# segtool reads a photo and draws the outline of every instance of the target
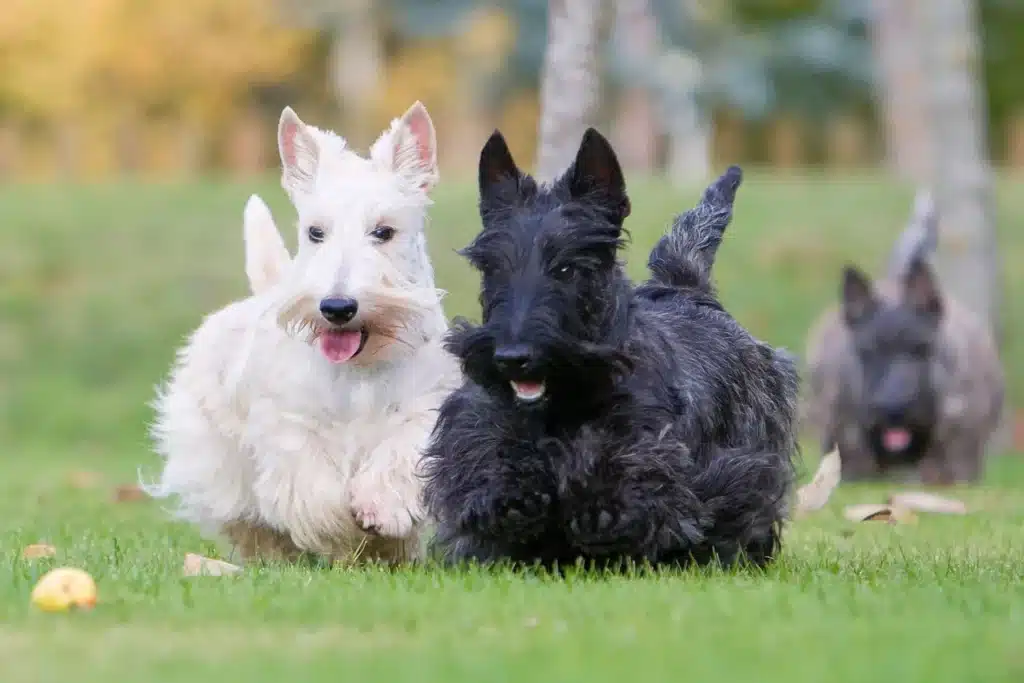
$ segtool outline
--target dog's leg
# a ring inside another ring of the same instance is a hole
[[[243,561],[262,560],[291,562],[298,558],[301,553],[288,535],[261,524],[242,521],[236,521],[224,525],[222,531],[235,547]]]
[[[984,444],[970,434],[961,437],[949,439],[946,443],[940,444],[919,463],[918,470],[922,483],[929,485],[945,486],[977,483],[981,477],[984,454]]]
[[[424,411],[395,427],[376,447],[357,471],[350,485],[352,513],[356,522],[364,531],[390,538],[406,538],[425,517],[421,496],[422,486],[418,470],[423,448],[426,444],[433,424],[433,415]]]

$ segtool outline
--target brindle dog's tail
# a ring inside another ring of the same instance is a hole
[[[938,217],[933,197],[930,190],[921,187],[916,194],[913,212],[909,222],[898,237],[890,253],[887,268],[887,277],[894,281],[902,281],[909,271],[910,264],[915,261],[929,261],[938,247]]]

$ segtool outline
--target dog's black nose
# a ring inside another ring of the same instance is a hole
[[[331,323],[340,325],[348,322],[352,320],[358,311],[358,303],[355,299],[343,297],[327,298],[320,301],[319,309],[324,318]]]
[[[520,344],[516,345],[503,346],[496,349],[494,353],[494,360],[498,368],[502,373],[509,374],[513,374],[520,373],[527,369],[531,362],[535,359],[535,355],[533,351],[529,346]]]

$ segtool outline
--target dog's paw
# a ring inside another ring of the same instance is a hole
[[[356,523],[364,532],[391,538],[405,538],[411,534],[415,525],[422,518],[417,506],[409,506],[399,494],[390,488],[380,487],[358,487],[354,489],[351,506],[353,517]]]
[[[610,504],[596,502],[583,506],[568,519],[568,530],[571,541],[580,551],[595,556],[616,553],[632,553],[642,540],[638,537],[640,530],[637,516]]]
[[[483,537],[508,541],[524,541],[533,539],[542,534],[548,522],[553,497],[547,493],[523,492],[516,497],[505,498],[487,503],[483,501],[465,508],[457,520],[458,527],[475,535]]]

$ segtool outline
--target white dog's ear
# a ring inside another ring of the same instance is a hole
[[[435,128],[425,106],[417,100],[400,119],[395,120],[389,130],[382,135],[374,145],[370,155],[398,173],[410,179],[424,192],[430,192],[438,181],[439,177]]]
[[[245,206],[243,217],[245,252],[245,270],[253,294],[260,294],[280,281],[284,270],[290,262],[290,255],[279,232],[269,209],[259,196],[254,194],[249,199]]]
[[[319,149],[316,140],[306,126],[290,107],[285,107],[279,120],[278,135],[279,150],[282,163],[282,186],[293,198],[296,193],[307,194],[312,192],[318,164]]]

